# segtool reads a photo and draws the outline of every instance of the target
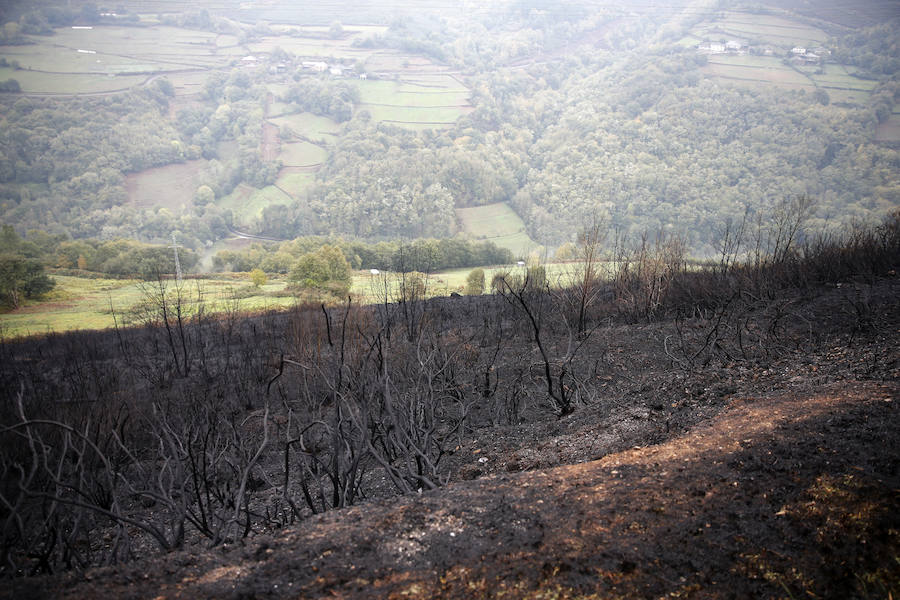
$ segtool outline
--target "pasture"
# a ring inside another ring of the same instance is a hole
[[[362,101],[358,109],[367,111],[375,121],[389,123],[403,127],[417,129],[439,128],[448,126],[454,123],[463,115],[471,111],[469,100],[469,91],[452,77],[445,75],[418,75],[413,77],[406,77],[401,81],[379,80],[358,81]]]
[[[306,112],[279,116],[268,120],[281,129],[286,129],[295,136],[315,142],[326,142],[332,140],[340,130],[340,125],[329,118]],[[281,140],[284,141],[284,135]]]
[[[818,88],[825,89],[833,103],[863,105],[878,82],[855,78],[847,67],[831,63],[825,65],[824,73],[819,73],[819,67],[794,67],[784,64],[780,58],[768,56],[738,55],[713,55],[702,69],[706,75],[752,86],[763,85],[771,85],[787,89],[804,90],[811,92]]]
[[[284,36],[266,36],[257,41],[247,43],[246,48],[253,54],[269,54],[278,48],[302,58],[331,58],[364,62],[376,51],[372,49],[358,48],[351,47],[345,40],[318,39]]]
[[[144,83],[149,78],[145,75],[133,75],[129,76],[98,74],[48,73],[39,71],[17,70],[9,68],[0,68],[0,80],[16,79],[24,92],[41,95],[80,94],[101,94],[123,92]]]
[[[129,280],[89,279],[69,276],[54,276],[58,286],[42,301],[31,301],[18,310],[0,314],[0,337],[9,338],[77,330],[112,328],[117,320],[120,325],[138,322],[141,306],[155,282]],[[188,312],[198,308],[198,292],[205,312],[212,313],[223,312],[236,306],[239,311],[255,311],[292,306],[295,301],[292,296],[283,297],[284,282],[277,280],[255,289],[245,274],[232,277],[227,275],[197,279],[188,279],[183,282],[183,292],[188,301]],[[169,291],[175,288],[175,281],[170,281],[166,284]]]
[[[126,188],[130,203],[139,208],[166,208],[174,213],[180,212],[193,205],[193,197],[198,187],[204,183],[203,172],[207,164],[207,160],[194,160],[183,163],[178,163],[150,169],[135,173],[126,176]]]
[[[276,182],[276,185],[290,194],[295,198],[300,196],[315,180],[315,173],[308,171],[298,172],[286,167],[281,172]]]
[[[320,146],[308,142],[303,141],[297,142],[281,143],[280,152],[278,158],[285,167],[309,167],[319,165],[327,159],[328,155],[328,151]]]
[[[512,208],[505,203],[497,203],[488,205],[456,209],[457,217],[465,233],[474,239],[491,241],[500,247],[508,248],[517,257],[527,256],[530,252],[538,248],[538,244],[528,236],[525,230],[525,224]]]
[[[702,69],[706,74],[720,78],[774,85],[790,89],[812,89],[816,86],[809,78],[789,66],[782,64],[781,59],[773,57],[744,55],[740,56],[724,55],[718,55],[709,57],[709,63]]]
[[[141,307],[157,283],[128,279],[121,280],[54,275],[58,286],[43,299],[29,301],[20,309],[0,314],[0,339],[78,330],[103,329],[140,322]],[[213,314],[229,311],[250,312],[288,308],[297,304],[298,298],[287,289],[285,278],[272,278],[263,286],[256,288],[249,282],[249,273],[221,273],[186,279],[182,285],[183,297],[187,299],[188,315],[202,306],[204,313]],[[400,275],[386,271],[374,277],[367,271],[354,272],[350,291],[356,302],[365,304],[383,301],[385,288],[391,298],[396,297]],[[447,296],[454,292],[463,292],[471,267],[426,274],[426,297]],[[549,284],[553,286],[565,285],[571,278],[577,263],[550,263],[545,265]],[[523,268],[515,265],[484,267],[486,291],[490,292],[490,281],[495,274],[507,272],[517,273]],[[252,240],[221,241],[211,250],[236,249],[250,245]],[[171,280],[165,283],[167,290],[173,292],[177,284]]]
[[[222,36],[215,33],[157,25],[145,27],[96,26],[92,29],[59,28],[50,36],[26,36],[31,44],[15,46],[0,46],[0,55],[10,61],[17,61],[22,70],[1,70],[6,78],[16,78],[25,93],[46,94],[91,94],[119,92],[144,84],[151,75],[169,73],[178,93],[194,91],[204,78],[207,70],[227,67],[234,58],[246,52],[233,44],[238,40],[232,36]]]
[[[723,37],[756,45],[768,44],[783,49],[789,49],[796,46],[819,46],[827,40],[828,35],[820,29],[795,20],[773,15],[757,14],[749,14],[742,12],[726,12],[723,18],[701,24],[692,30],[691,34],[702,39],[718,39]]]
[[[236,226],[241,227],[246,227],[252,224],[262,213],[267,206],[279,204],[286,205],[294,201],[292,197],[277,187],[273,186],[257,189],[245,184],[239,184],[232,193],[216,201],[218,206],[232,211],[233,219]]]

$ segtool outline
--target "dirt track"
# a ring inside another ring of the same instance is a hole
[[[593,462],[524,473],[500,474],[455,484],[436,492],[332,512],[308,520],[277,538],[259,538],[246,547],[174,554],[159,559],[57,580],[20,581],[4,594],[17,597],[118,598],[392,597],[639,598],[860,597],[884,597],[900,583],[900,501],[898,385],[843,381],[812,393],[734,400],[719,416],[663,444],[619,452]]]

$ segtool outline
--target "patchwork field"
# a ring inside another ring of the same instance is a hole
[[[691,35],[703,39],[718,39],[722,37],[756,45],[766,44],[785,49],[789,49],[796,46],[815,46],[824,43],[829,36],[820,29],[797,21],[773,15],[753,14],[742,12],[727,12],[723,18],[712,22],[707,22],[697,26],[691,31]]]
[[[142,84],[149,78],[145,75],[133,75],[129,76],[117,75],[94,74],[48,73],[36,71],[15,70],[10,68],[0,68],[0,80],[14,79],[18,81],[23,91],[30,93],[54,95],[61,94],[96,94],[122,92]]]
[[[742,55],[744,56],[719,55],[709,57],[709,63],[704,67],[704,71],[709,75],[716,77],[775,85],[791,89],[814,89],[815,85],[809,78],[790,67],[782,64],[781,59],[773,57]]]
[[[413,77],[405,77],[400,81],[359,81],[361,97],[360,109],[368,111],[375,121],[386,122],[410,128],[438,128],[453,124],[462,116],[472,110],[469,100],[469,90],[449,75],[420,75]]]
[[[527,235],[524,223],[511,207],[504,203],[497,203],[488,205],[456,209],[457,216],[462,226],[463,231],[474,239],[493,241],[497,246],[507,248],[518,257],[526,257],[530,251],[538,248],[538,244]]]
[[[710,56],[703,70],[707,75],[748,85],[772,85],[788,89],[802,89],[810,91],[820,88],[827,92],[832,102],[850,104],[864,104],[877,82],[853,77],[851,68],[831,63],[825,65],[823,74],[818,67],[794,67],[784,64],[781,58],[770,56],[740,55],[723,54]]]

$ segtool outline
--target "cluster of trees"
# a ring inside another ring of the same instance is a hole
[[[840,64],[853,65],[859,69],[856,76],[866,76],[877,79],[893,76],[900,73],[900,57],[896,54],[900,37],[896,22],[887,22],[871,27],[863,28],[846,35],[837,37],[833,42],[832,56],[831,60]]]
[[[40,249],[36,244],[22,240],[11,226],[3,224],[0,228],[0,307],[18,308],[23,299],[39,297],[52,289],[56,283],[44,273],[44,266],[39,259]]]
[[[42,273],[45,267],[86,271],[114,276],[140,277],[153,280],[160,274],[175,273],[174,254],[169,245],[151,245],[128,239],[100,240],[87,238],[73,240],[62,234],[53,235],[41,230],[30,230],[23,239],[11,225],[4,224],[0,233],[0,252],[7,256],[15,256],[28,262],[29,268],[35,273]],[[198,254],[189,249],[179,247],[179,259],[183,270],[191,270],[198,263]]]
[[[328,117],[339,123],[347,121],[353,116],[354,105],[360,103],[360,92],[358,87],[343,81],[334,81],[326,79],[306,79],[299,83],[292,86],[284,96],[284,101],[293,104],[297,110]]]
[[[213,257],[213,268],[218,271],[251,271],[257,268],[267,273],[290,273],[302,256],[318,253],[325,247],[339,250],[352,269],[374,269],[404,272],[430,272],[440,270],[478,266],[510,264],[514,258],[508,249],[501,248],[489,241],[478,242],[460,238],[420,239],[409,242],[399,241],[368,243],[358,240],[349,240],[309,236],[286,242],[269,244],[254,244],[248,249],[240,251],[222,250]]]
[[[350,266],[340,248],[326,244],[314,251],[305,253],[299,257],[292,267],[289,274],[289,280],[302,288],[325,291],[339,299],[347,296],[352,282],[352,275]]]
[[[169,99],[158,85],[132,93],[87,99],[48,100],[7,96],[0,97],[3,113],[0,123],[0,220],[17,225],[21,230],[43,227],[77,237],[98,236],[113,217],[109,209],[127,205],[124,174],[184,160],[186,156],[178,134],[163,116]]]

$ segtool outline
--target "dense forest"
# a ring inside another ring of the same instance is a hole
[[[875,81],[867,105],[831,103],[827,93],[737,85],[705,76],[706,56],[675,42],[695,23],[714,12],[642,12],[637,19],[563,3],[558,10],[537,10],[543,3],[517,2],[474,13],[463,20],[420,16],[391,23],[386,32],[358,41],[361,46],[404,49],[457,68],[470,90],[474,110],[450,128],[413,131],[370,119],[352,82],[296,73],[293,85],[276,100],[341,123],[315,182],[287,203],[268,206],[255,222],[253,232],[283,239],[314,235],[336,235],[373,242],[405,238],[450,238],[461,232],[454,209],[505,201],[516,210],[533,239],[550,247],[572,241],[585,218],[605,218],[627,234],[665,229],[681,233],[698,256],[712,253],[726,224],[749,211],[763,213],[783,198],[807,196],[816,199],[813,230],[878,217],[900,204],[900,155],[896,147],[873,142],[874,127],[888,119],[900,96],[897,28],[890,24],[854,29],[833,25],[828,43],[833,59],[857,68],[856,76]],[[162,243],[175,231],[194,250],[229,235],[233,213],[214,202],[243,182],[259,189],[275,181],[281,164],[264,158],[259,145],[265,115],[267,69],[237,69],[211,74],[199,102],[170,111],[173,85],[163,77],[129,93],[91,97],[25,97],[15,93],[0,94],[0,220],[23,232],[36,228],[74,238],[127,238]],[[141,170],[199,158],[205,159],[204,184],[184,211],[129,205],[124,176]],[[36,10],[4,30],[10,44],[23,32],[53,35],[52,25],[88,18]],[[205,13],[183,14],[177,24],[240,33],[244,39],[270,31],[266,25],[243,26]],[[278,57],[294,65],[299,58],[277,48]]]

